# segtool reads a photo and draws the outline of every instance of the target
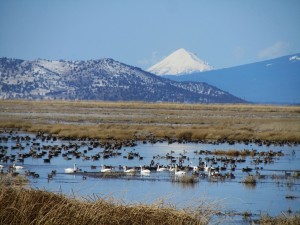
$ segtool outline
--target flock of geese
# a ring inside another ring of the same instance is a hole
[[[96,141],[92,139],[88,140],[64,140],[61,144],[57,144],[58,138],[38,133],[35,137],[14,135],[11,131],[8,136],[0,136],[0,143],[5,143],[9,141],[13,142],[10,147],[5,144],[0,146],[0,161],[6,163],[10,160],[14,164],[9,166],[9,170],[13,172],[18,172],[25,167],[15,164],[15,162],[20,162],[24,163],[24,159],[31,157],[37,159],[42,158],[45,163],[50,163],[52,158],[61,156],[66,160],[70,160],[74,158],[78,159],[95,161],[101,158],[106,159],[113,157],[122,156],[122,147],[124,153],[123,158],[129,160],[136,159],[143,160],[139,153],[134,149],[129,152],[124,147],[132,148],[136,145],[135,141],[118,142],[113,140],[104,142]],[[185,151],[177,156],[173,150],[165,155],[159,155],[153,156],[153,160],[151,160],[150,166],[129,167],[125,166],[120,166],[116,171],[115,168],[101,165],[99,173],[120,172],[127,174],[136,174],[140,173],[143,176],[148,176],[154,172],[168,172],[177,176],[184,176],[191,173],[190,171],[201,176],[208,176],[220,178],[234,178],[233,171],[235,171],[237,163],[242,163],[246,161],[244,158],[236,156],[213,156],[213,152],[206,150],[193,151],[200,158],[193,157],[194,160],[199,160],[198,166],[194,166],[191,162]],[[266,164],[273,162],[274,157],[283,155],[282,151],[277,152],[273,151],[257,152],[256,150],[252,150],[253,165],[256,165],[255,170],[263,168],[257,166],[262,163]],[[64,173],[70,174],[82,171],[75,165],[69,168],[64,168]],[[160,160],[161,158],[169,162],[168,166],[163,166],[158,163],[155,165],[154,160]],[[88,152],[97,148],[102,149],[96,153],[87,154]],[[252,168],[241,168],[242,172],[251,172]],[[0,170],[3,171],[4,166],[0,164]],[[55,174],[51,172],[52,173],[47,175],[51,177]],[[17,149],[18,153],[12,153]],[[188,165],[182,166],[188,161]],[[91,166],[93,170],[97,166]],[[26,147],[29,152],[26,152]],[[49,144],[53,142],[55,144]]]

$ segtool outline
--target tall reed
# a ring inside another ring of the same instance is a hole
[[[170,224],[174,225],[179,224],[208,224],[212,216],[213,211],[206,210],[203,206],[196,211],[180,210],[170,206],[163,207],[159,205],[126,205],[101,199],[94,201],[70,199],[60,194],[54,194],[49,192],[38,190],[19,189],[0,186],[0,224],[17,224],[21,225],[54,224],[66,225],[73,224],[73,225],[114,224]]]

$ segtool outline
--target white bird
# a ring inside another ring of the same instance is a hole
[[[204,171],[207,172],[208,172],[213,169],[215,169],[213,167],[209,166],[208,165],[205,161]]]
[[[104,172],[111,172],[112,170],[112,168],[105,168],[105,166],[103,165],[101,165],[101,170],[99,171]]]
[[[175,171],[175,168],[171,166],[170,166],[168,170],[171,172]]]
[[[66,173],[75,173],[77,170],[76,165],[75,163],[73,168],[65,168],[64,171]]]
[[[162,172],[167,170],[167,168],[161,167],[161,169],[158,163],[157,168],[157,172]]]
[[[23,166],[16,166],[14,163],[13,165],[13,169],[20,170],[24,168]]]
[[[198,166],[194,166],[193,163],[193,162],[190,163],[191,165],[192,170],[193,168],[193,172],[199,172],[199,170]]]
[[[0,165],[0,169],[3,169],[5,167],[2,165]]]
[[[148,169],[143,169],[142,165],[141,167],[140,165],[141,171],[141,175],[147,175],[145,176],[150,175],[151,171]]]
[[[177,171],[177,164],[175,167],[175,176],[185,176],[186,174],[186,172],[184,171]]]
[[[127,167],[125,166],[123,166],[124,172],[127,173],[134,173],[135,171],[135,169],[133,168],[127,169]]]

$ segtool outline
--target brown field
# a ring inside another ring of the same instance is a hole
[[[187,140],[228,140],[243,141],[247,140],[280,141],[300,142],[300,106],[249,105],[223,105],[160,103],[128,102],[105,102],[83,101],[37,101],[15,100],[0,100],[0,128],[18,128],[23,131],[34,132],[40,131],[66,137],[85,137],[105,139],[107,138],[122,139],[130,139],[171,138]]]

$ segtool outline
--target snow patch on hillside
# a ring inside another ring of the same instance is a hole
[[[70,71],[70,68],[66,62],[62,61],[58,61],[54,60],[55,61],[45,60],[37,60],[36,65],[38,65],[46,69],[54,72],[59,74],[64,73],[66,73]]]
[[[290,56],[289,61],[295,61],[300,60],[300,57],[297,55],[291,57]]]

